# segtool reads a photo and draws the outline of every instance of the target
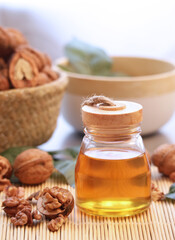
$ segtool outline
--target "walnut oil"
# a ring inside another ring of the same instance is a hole
[[[79,208],[90,214],[95,214],[103,216],[126,216],[138,213],[146,209],[150,203],[150,188],[151,176],[149,167],[145,153],[142,153],[129,149],[124,150],[120,149],[116,150],[112,149],[97,149],[93,148],[84,152],[80,152],[75,171],[76,179],[76,192],[77,204]]]
[[[142,118],[142,105],[133,102],[121,101],[111,101],[110,99],[100,96],[96,96],[85,102],[82,108],[82,117],[85,128],[85,135],[83,139],[75,170],[76,204],[81,210],[89,214],[104,216],[117,217],[133,215],[141,212],[145,210],[149,207],[151,199],[151,178],[150,167],[146,155],[142,139],[140,135],[141,130],[140,125]]]

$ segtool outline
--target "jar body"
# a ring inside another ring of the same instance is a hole
[[[149,163],[146,156],[141,136],[138,134],[123,140],[119,139],[114,141],[97,141],[89,134],[86,134],[83,139],[79,155],[77,161],[75,171],[76,199],[76,203],[79,208],[89,214],[104,216],[117,217],[133,215],[141,212],[145,210],[149,207],[151,199],[151,176]]]

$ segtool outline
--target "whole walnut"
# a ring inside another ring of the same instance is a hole
[[[151,159],[154,164],[154,165],[158,167],[160,173],[162,173],[167,176],[169,176],[172,181],[175,181],[175,144],[165,144],[161,145],[157,148],[155,150],[152,155]]]
[[[22,183],[27,184],[38,184],[43,182],[47,179],[49,178],[52,173],[54,168],[53,164],[53,160],[51,156],[47,152],[37,149],[28,149],[21,153],[17,156],[14,162],[14,173],[15,175]]]

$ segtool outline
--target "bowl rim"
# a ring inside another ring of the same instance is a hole
[[[92,81],[92,80],[101,81],[108,81],[115,82],[113,81],[122,82],[149,81],[160,79],[161,79],[174,76],[175,78],[175,64],[171,61],[164,60],[162,59],[147,57],[127,56],[110,56],[113,58],[127,58],[134,59],[151,60],[159,62],[166,63],[172,66],[173,69],[169,71],[158,74],[147,75],[141,76],[131,76],[127,77],[115,76],[114,77],[110,76],[101,76],[91,75],[76,73],[65,71],[58,66],[58,64],[61,65],[66,65],[64,64],[68,63],[68,59],[66,57],[62,57],[55,60],[54,67],[57,68],[60,73],[65,73],[68,77],[73,78],[82,79]]]

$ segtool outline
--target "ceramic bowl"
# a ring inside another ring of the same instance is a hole
[[[97,76],[78,74],[79,73],[66,72],[69,82],[68,88],[64,98],[62,110],[64,117],[76,130],[81,131],[83,129],[81,117],[81,104],[83,99],[94,94],[99,95],[103,94],[116,100],[124,100],[133,101],[139,103],[143,106],[143,113],[142,134],[149,134],[156,131],[170,119],[175,109],[175,64],[166,61],[148,58],[132,57],[113,57],[113,70],[116,71],[123,72],[129,76],[127,77],[120,76],[112,77]],[[68,66],[68,60],[64,58],[57,60],[56,65]],[[64,71],[58,67],[60,72]]]

